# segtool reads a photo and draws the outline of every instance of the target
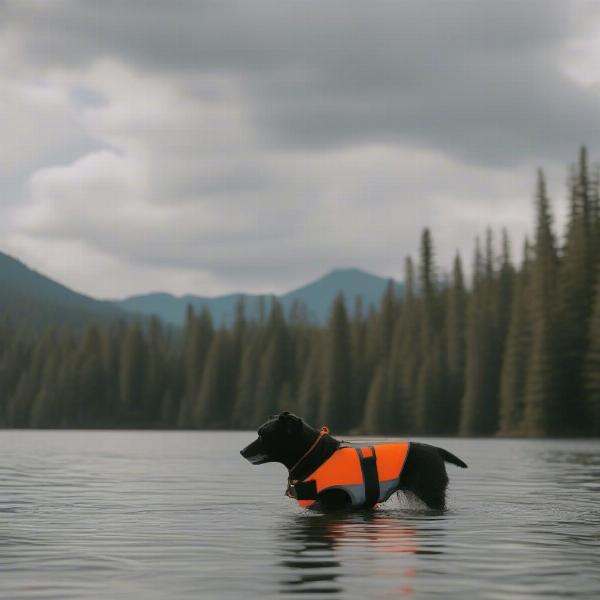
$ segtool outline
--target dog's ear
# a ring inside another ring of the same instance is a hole
[[[278,417],[279,421],[284,424],[286,433],[290,435],[297,433],[301,430],[302,426],[302,422],[300,418],[293,414],[287,411],[281,412]]]

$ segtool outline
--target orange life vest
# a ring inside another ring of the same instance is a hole
[[[291,481],[287,494],[295,498],[302,507],[307,508],[318,502],[318,494],[326,490],[339,489],[347,493],[353,507],[372,506],[389,498],[399,487],[399,482],[409,449],[409,441],[399,443],[388,443],[362,447],[353,446],[340,448],[311,474],[301,481]]]

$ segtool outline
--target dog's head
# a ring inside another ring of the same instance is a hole
[[[288,412],[284,412],[272,417],[257,429],[258,438],[239,452],[243,457],[253,464],[257,465],[272,462],[281,462],[285,464],[307,449],[318,435],[317,431],[308,425],[299,417]]]

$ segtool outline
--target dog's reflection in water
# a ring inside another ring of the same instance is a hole
[[[408,522],[400,519],[390,511],[370,510],[361,512],[320,514],[306,511],[294,517],[284,529],[278,531],[278,543],[279,555],[282,559],[279,565],[286,569],[286,573],[280,583],[282,593],[321,595],[347,595],[348,591],[344,585],[345,577],[359,575],[352,568],[351,561],[345,565],[341,550],[347,550],[346,556],[351,556],[353,552],[360,554],[359,561],[379,553],[412,555],[421,554],[417,545],[416,529]],[[394,581],[393,590],[382,590],[380,581],[377,586],[379,592],[385,596],[391,594],[410,597],[413,591],[412,580],[416,573],[414,560],[403,559],[399,556],[392,569],[376,568],[368,575]]]
[[[341,577],[342,566],[336,555],[336,517],[332,515],[311,515],[303,514],[295,517],[289,525],[289,529],[280,531],[279,536],[280,555],[283,559],[280,565],[286,568],[286,574],[281,583],[283,592],[309,592],[313,594],[339,594],[344,591],[337,580]]]

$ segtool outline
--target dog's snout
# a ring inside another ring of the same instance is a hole
[[[240,451],[241,456],[253,464],[262,464],[269,461],[269,457],[267,452],[263,447],[261,440],[259,438]]]

